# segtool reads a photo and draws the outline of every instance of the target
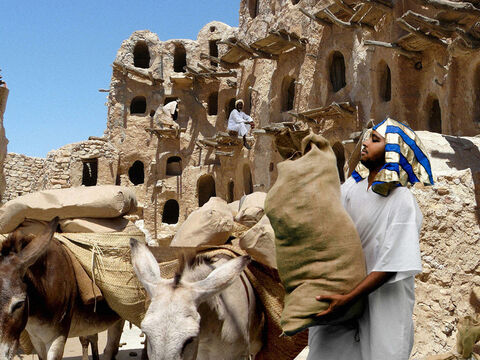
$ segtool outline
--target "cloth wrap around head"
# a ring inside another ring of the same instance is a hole
[[[363,141],[371,135],[372,130],[377,131],[381,136],[385,138],[385,164],[377,174],[372,184],[372,190],[377,193],[383,196],[387,196],[393,188],[400,186],[405,186],[409,183],[413,184],[419,182],[425,185],[433,185],[434,183],[431,165],[426,152],[419,138],[415,132],[407,126],[391,118],[387,118],[365,133]],[[358,163],[355,169],[352,173],[352,177],[358,182],[369,176],[369,171],[362,163]]]

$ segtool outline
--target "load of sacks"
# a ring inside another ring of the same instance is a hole
[[[169,246],[177,248],[193,248],[200,249],[218,245],[225,245],[232,235],[238,235],[239,240],[238,244],[240,248],[249,254],[256,261],[266,266],[276,269],[275,250],[275,241],[274,232],[268,219],[264,214],[264,204],[267,193],[261,192],[256,192],[243,196],[241,200],[229,203],[218,197],[213,197],[201,207],[191,213],[177,231]]]

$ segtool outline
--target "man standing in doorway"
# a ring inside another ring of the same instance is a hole
[[[253,119],[242,111],[244,104],[243,100],[240,99],[235,102],[235,109],[232,110],[229,117],[228,122],[227,130],[232,130],[238,132],[239,135],[243,137],[243,145],[248,149],[252,148],[250,147],[246,140],[246,135],[249,133],[250,129],[254,127]]]
[[[327,319],[341,315],[346,308],[362,297],[369,298],[364,314],[357,320],[347,324],[310,327],[309,338],[310,350],[308,360],[332,359],[345,360],[408,360],[413,344],[414,276],[422,271],[419,246],[419,234],[423,217],[415,199],[405,185],[420,182],[426,185],[434,184],[430,164],[422,145],[414,131],[397,121],[388,118],[367,132],[362,145],[360,162],[350,178],[341,187],[343,205],[353,220],[360,237],[366,261],[367,277],[349,293],[345,294],[316,296],[316,300],[330,302],[329,308],[317,317]]]

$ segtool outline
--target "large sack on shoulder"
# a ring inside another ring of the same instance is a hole
[[[262,192],[255,192],[244,196],[240,201],[240,207],[238,213],[235,218],[235,221],[249,227],[251,227],[257,223],[261,219],[264,214],[264,207],[265,199],[268,193]]]
[[[28,194],[9,201],[0,208],[0,233],[7,233],[12,231],[26,219],[30,219],[44,221],[49,221],[57,216],[61,219],[85,217],[104,218],[112,218],[124,215],[131,211],[135,211],[137,205],[134,192],[128,188],[112,185],[101,185],[103,186],[78,187],[62,189],[46,190]]]
[[[277,267],[275,248],[275,236],[274,231],[267,216],[265,214],[257,224],[256,224],[240,237],[239,246],[244,250],[256,261],[262,264],[276,269]]]
[[[352,221],[342,206],[340,195],[340,185],[335,156],[327,140],[318,135],[310,134],[302,142],[301,152],[303,156],[295,160],[287,160],[278,164],[278,177],[276,182],[268,193],[265,203],[265,211],[275,232],[276,240],[276,256],[279,273],[286,290],[285,306],[282,315],[282,328],[288,336],[311,326],[320,324],[315,315],[327,309],[330,304],[315,300],[316,295],[341,294],[351,291],[366,275],[364,258],[359,237]],[[358,316],[363,309],[362,302],[357,302],[342,318],[329,321],[329,323],[338,323]]]
[[[200,208],[192,212],[178,230],[170,244],[171,247],[190,247],[194,248],[198,247],[216,245],[221,245],[225,244],[232,232],[234,225],[233,217],[231,210],[226,201],[218,197],[213,197]]]

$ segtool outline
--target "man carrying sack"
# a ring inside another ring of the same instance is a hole
[[[433,178],[429,160],[416,134],[406,126],[395,120],[388,118],[365,133],[359,163],[352,175],[341,187],[343,205],[353,221],[360,237],[367,267],[367,276],[350,293],[334,295],[317,294],[316,300],[329,303],[329,308],[318,314],[317,319],[334,317],[341,314],[359,299],[368,295],[368,304],[363,315],[354,323],[335,325],[323,325],[310,328],[308,360],[332,359],[345,360],[408,360],[413,344],[414,276],[422,270],[419,246],[419,235],[422,219],[422,215],[414,197],[405,185],[420,182],[426,185],[433,185]]]

